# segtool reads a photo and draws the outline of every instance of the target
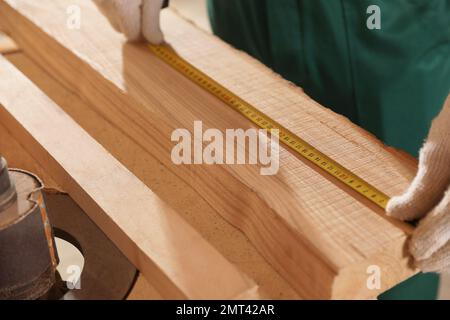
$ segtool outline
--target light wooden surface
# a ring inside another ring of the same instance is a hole
[[[40,164],[51,172],[54,178],[77,202],[139,269],[157,286],[158,290],[164,297],[175,298],[206,299],[229,299],[240,295],[255,287],[254,283],[221,255],[175,212],[93,139],[64,112],[4,58],[0,56],[0,116],[4,125],[22,145],[26,146],[38,160]]]
[[[140,158],[127,159],[122,157],[118,159],[131,170],[140,175],[156,194],[167,202],[224,256],[246,274],[250,275],[259,285],[263,293],[267,298],[278,299],[299,298],[287,283],[262,257],[244,235],[216,213],[214,209],[183,181],[171,172],[153,157],[141,154],[141,147],[134,141],[124,136],[109,124],[101,120],[82,99],[68,89],[41,68],[24,53],[6,54],[7,59],[13,64],[59,105],[64,105],[66,110],[70,112],[76,121],[84,122],[90,132],[101,137],[100,141],[104,144],[125,151],[121,154],[139,154]],[[43,180],[48,188],[62,190],[53,180],[47,171],[39,165],[2,125],[0,120],[0,136],[5,138],[0,140],[0,153],[4,154],[12,166],[21,168],[37,173]],[[141,277],[137,287],[131,294],[131,298],[150,299],[158,299],[160,295],[154,295],[155,289],[141,290],[150,286]]]
[[[18,47],[17,45],[12,39],[1,32],[0,33],[0,54],[5,54],[14,52],[18,51]]]
[[[6,1],[0,4],[0,20],[24,49],[33,52],[33,57],[60,81],[90,103],[96,116],[95,123],[108,123],[141,146],[139,154],[127,154],[95,133],[87,130],[118,158],[137,161],[147,154],[155,157],[193,188],[223,216],[243,231],[266,258],[304,298],[365,298],[374,296],[412,274],[404,248],[407,226],[387,220],[383,213],[283,149],[281,153],[281,170],[275,177],[259,177],[258,167],[243,166],[203,167],[176,167],[170,161],[170,133],[175,128],[191,128],[194,119],[202,119],[206,128],[247,128],[251,126],[247,121],[179,75],[150,54],[144,46],[125,44],[122,36],[114,32],[89,2],[81,1],[40,1],[38,6],[34,1]],[[288,83],[254,60],[195,28],[167,10],[163,15],[163,27],[167,40],[184,58],[336,160],[390,195],[401,193],[414,174],[415,164],[413,160],[386,147],[345,119],[316,104],[299,89]],[[83,9],[82,30],[71,30],[61,27],[65,22],[64,11],[69,4],[76,3]],[[370,290],[366,287],[367,267],[374,264],[380,266],[383,284],[379,290]],[[143,166],[137,166],[135,174],[147,184]],[[77,121],[87,128],[91,120],[80,116]],[[19,24],[21,28],[10,28],[14,24]],[[14,11],[6,3],[15,5]],[[24,15],[33,22],[25,21]]]
[[[173,174],[158,161],[154,158],[145,155],[141,158],[130,161],[121,157],[120,161],[145,178],[147,185],[151,186],[152,190],[172,206],[185,219],[192,225],[218,250],[230,261],[237,265],[243,272],[251,276],[259,285],[266,298],[278,299],[299,298],[283,278],[267,263],[243,234],[218,215],[211,206],[202,199],[183,181]],[[102,121],[98,121],[95,113],[87,111],[91,108],[77,96],[52,77],[27,56],[21,52],[5,56],[12,63],[50,97],[59,104],[64,104],[67,110],[77,119],[92,119],[88,125],[89,131],[101,136],[101,141],[111,146],[115,146],[129,154],[139,154],[141,149],[133,140],[125,138],[113,130],[111,126]],[[4,155],[12,166],[35,172],[43,179],[47,188],[63,191],[61,187],[54,181],[46,170],[40,166],[3,126],[0,121],[0,153]],[[158,299],[162,296],[141,276],[130,296],[131,299]]]
[[[185,19],[193,22],[195,25],[204,30],[211,33],[211,27],[208,16],[206,0],[170,0],[170,8],[175,10],[179,13],[182,14]]]
[[[44,183],[46,190],[50,191],[65,192],[51,177],[48,173],[26,150],[22,145],[16,141],[13,135],[0,123],[0,154],[6,158],[10,166],[16,168],[20,168],[37,174]],[[152,285],[146,280],[142,274],[140,274],[127,299],[133,300],[152,299],[162,299],[162,297],[153,285]]]

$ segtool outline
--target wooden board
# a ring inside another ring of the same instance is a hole
[[[28,152],[23,146],[18,143],[14,137],[4,126],[0,124],[0,154],[6,158],[11,168],[20,168],[37,174],[44,183],[46,192],[65,193],[63,189],[52,179],[50,175]],[[162,297],[152,285],[146,280],[142,274],[140,274],[127,299],[133,300],[152,299],[162,299]]]
[[[264,298],[279,299],[294,299],[298,297],[289,285],[263,258],[245,236],[215,212],[213,208],[205,201],[199,198],[197,193],[184,182],[165,167],[155,158],[141,152],[141,147],[97,115],[86,102],[60,83],[22,52],[6,55],[7,59],[31,80],[48,96],[59,105],[64,105],[66,110],[76,120],[90,119],[85,125],[85,129],[97,136],[102,144],[114,147],[112,152],[129,170],[133,172],[161,198],[173,208],[228,260],[259,284],[261,294]],[[37,173],[44,180],[46,187],[61,190],[53,180],[48,171],[41,167],[0,123],[0,154],[4,155],[12,166],[21,168]],[[142,280],[143,284],[137,284],[137,289],[130,294],[130,298],[156,299],[161,297],[159,294],[155,295],[150,283],[150,289],[145,291],[149,286]],[[139,157],[124,157],[123,154],[139,155]],[[116,149],[123,152],[115,152]]]
[[[11,38],[4,34],[5,33],[0,32],[0,54],[5,54],[12,53],[18,51],[18,49],[17,45]]]
[[[122,36],[114,32],[89,1],[5,1],[0,4],[0,22],[13,36],[20,46],[57,78],[88,102],[100,119],[111,124],[142,147],[141,154],[151,154],[192,187],[223,216],[242,230],[272,265],[306,298],[371,298],[414,273],[408,266],[408,257],[404,248],[407,226],[389,221],[380,210],[285,150],[281,149],[281,168],[277,176],[261,177],[257,166],[176,166],[170,162],[171,132],[176,128],[192,128],[193,120],[202,119],[205,128],[249,128],[251,124],[226,106],[179,75],[149,53],[145,46],[126,44]],[[415,161],[384,146],[374,138],[345,119],[316,104],[299,89],[288,83],[254,60],[190,25],[167,10],[162,17],[166,39],[184,58],[324,152],[390,195],[399,194],[407,185],[415,173]],[[83,22],[80,30],[65,29],[67,5],[75,3],[82,8]],[[366,288],[367,266],[378,265],[381,271],[381,288],[377,290]],[[125,154],[120,150],[114,151],[130,161],[142,155]],[[77,119],[84,126],[90,119]],[[104,145],[109,150],[115,149],[113,145]]]
[[[52,172],[52,177],[64,188],[140,270],[157,285],[158,290],[164,297],[202,299],[233,298],[244,294],[255,287],[252,281],[224,258],[175,212],[93,139],[55,104],[4,58],[0,56],[0,118],[4,126],[36,157],[43,167]]]

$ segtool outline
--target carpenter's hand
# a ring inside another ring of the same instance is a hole
[[[440,272],[445,271],[450,272],[450,145],[450,95],[449,95],[439,115],[434,119],[427,139],[420,152],[418,173],[412,183],[403,195],[392,198],[387,206],[387,214],[402,220],[412,220],[422,218],[411,239],[410,250],[416,261],[417,266],[426,272]]]
[[[145,39],[154,44],[159,44],[164,41],[163,35],[160,28],[160,13],[164,0],[93,0],[97,5],[101,11],[108,19],[112,25],[117,31],[121,32],[131,41],[135,41]]]

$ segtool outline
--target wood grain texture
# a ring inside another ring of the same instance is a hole
[[[19,49],[16,43],[9,37],[5,34],[0,31],[0,54],[6,54],[15,52],[19,51]]]
[[[20,168],[37,174],[44,183],[46,192],[50,192],[65,193],[59,185],[52,179],[50,175],[28,152],[23,146],[18,143],[14,137],[5,127],[0,124],[0,154],[6,158],[11,168]],[[154,287],[146,280],[142,274],[140,274],[127,299],[131,300],[156,299],[162,299],[162,297]]]
[[[37,158],[41,165],[51,172],[54,179],[64,188],[140,270],[157,286],[159,292],[166,297],[177,298],[206,299],[232,298],[243,294],[255,286],[252,281],[224,258],[175,212],[149,189],[80,127],[63,111],[6,60],[0,56],[0,118],[4,126]]]
[[[148,153],[144,153],[141,147],[133,140],[128,137],[93,110],[94,108],[60,83],[23,52],[5,56],[9,61],[63,109],[71,115],[73,119],[83,125],[85,129],[103,145],[107,147],[112,154],[150,188],[156,194],[173,208],[228,260],[253,279],[259,285],[262,296],[266,298],[277,299],[294,299],[299,298],[291,287],[264,259],[245,236],[236,228],[226,221],[203,199],[199,198],[197,193],[181,179],[171,172],[156,159]],[[36,160],[29,156],[24,158],[23,154],[27,154],[26,149],[17,143],[11,143],[14,139],[5,129],[3,132],[0,124],[0,137],[6,134],[5,139],[0,139],[0,153],[6,155],[10,165],[40,173],[47,187],[52,187],[51,177],[47,171],[39,166]],[[130,298],[138,298],[157,299],[160,295],[154,295],[152,290],[139,290],[140,287],[146,289],[146,284],[137,288],[140,294],[132,294]],[[38,172],[35,167],[40,167]]]
[[[6,158],[11,168],[20,168],[37,174],[44,183],[46,192],[50,192],[65,193],[59,185],[55,182],[51,176],[29,153],[14,137],[5,127],[0,124],[0,154]],[[127,299],[132,300],[138,300],[149,299],[151,300],[162,299],[162,297],[154,287],[150,284],[141,273],[139,276],[131,291]]]
[[[18,141],[13,136],[0,121],[0,154],[7,159],[8,163],[11,168],[18,168],[32,172],[39,176],[45,183],[46,188],[55,190],[58,192],[63,192],[62,188],[56,183],[50,175],[30,154],[26,149],[22,147]]]
[[[202,119],[205,128],[250,128],[251,124],[222,103],[206,93],[150,54],[146,46],[126,44],[122,36],[114,32],[89,1],[45,1],[37,3],[32,1],[5,1],[0,4],[0,21],[24,50],[32,51],[33,57],[58,79],[92,105],[95,112],[141,146],[144,153],[151,154],[192,187],[225,218],[243,231],[266,258],[297,291],[302,296],[308,298],[371,298],[414,273],[408,266],[408,258],[404,248],[408,226],[388,220],[380,210],[285,150],[281,150],[281,168],[277,176],[261,177],[258,166],[174,166],[170,160],[170,134],[174,128],[192,128],[193,120]],[[399,194],[407,185],[415,173],[415,162],[410,158],[384,146],[373,137],[344,118],[315,103],[298,88],[288,83],[248,56],[231,48],[214,37],[200,31],[171,12],[165,11],[162,18],[166,39],[185,59],[316,147],[389,195]],[[67,5],[74,3],[81,7],[83,21],[81,30],[65,29]],[[380,290],[369,290],[366,285],[367,267],[374,264],[381,268],[382,284]]]

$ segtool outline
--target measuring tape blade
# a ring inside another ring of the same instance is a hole
[[[149,45],[150,50],[157,56],[192,81],[197,84],[205,90],[209,92],[262,129],[279,129],[279,140],[286,146],[297,154],[311,162],[357,192],[384,209],[389,200],[388,196],[373,186],[321,152],[302,139],[292,132],[227,89],[182,58],[172,49],[166,45]]]

